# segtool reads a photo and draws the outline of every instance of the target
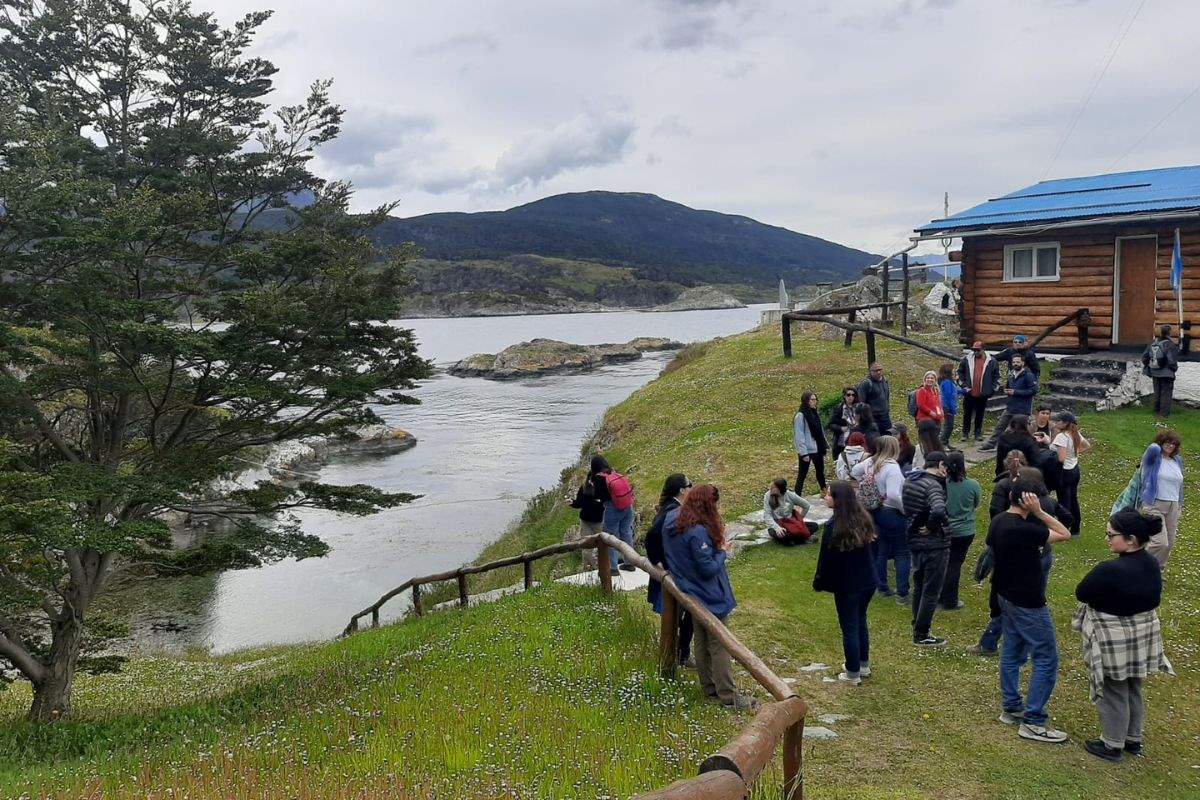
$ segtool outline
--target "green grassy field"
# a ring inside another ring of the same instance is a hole
[[[641,596],[605,598],[596,591],[557,585],[462,612],[448,612],[330,644],[213,659],[135,661],[128,675],[81,679],[75,722],[38,730],[18,721],[28,696],[17,687],[0,695],[0,795],[235,798],[332,797],[624,797],[692,773],[699,757],[724,743],[744,721],[702,701],[688,672],[680,683],[662,682],[654,674],[654,620]],[[1103,519],[1156,427],[1145,410],[1129,409],[1083,417],[1082,425],[1097,447],[1082,460],[1083,537],[1057,547],[1049,594],[1064,657],[1050,713],[1073,740],[1062,747],[1028,743],[994,720],[999,710],[996,662],[966,655],[987,618],[986,591],[965,583],[965,611],[938,614],[934,628],[951,641],[943,651],[919,651],[910,645],[908,609],[877,600],[871,609],[873,678],[859,688],[827,683],[799,668],[812,661],[840,665],[840,640],[831,596],[811,592],[815,548],[754,547],[731,564],[732,581],[741,606],[729,621],[736,632],[809,700],[811,714],[847,714],[834,741],[805,744],[806,796],[814,798],[987,798],[1200,797],[1200,576],[1195,503],[1186,508],[1161,615],[1176,678],[1156,677],[1148,683],[1147,757],[1112,766],[1083,753],[1080,743],[1098,730],[1075,635],[1068,630],[1076,581],[1105,554]],[[828,397],[864,370],[862,349],[800,338],[793,361],[783,360],[773,331],[727,339],[691,352],[686,362],[609,412],[598,438],[616,466],[630,471],[646,511],[664,475],[677,470],[720,486],[727,517],[755,510],[770,479],[795,472],[789,425],[801,392],[811,388]],[[557,489],[538,498],[517,528],[490,549],[485,559],[558,540],[573,521]],[[903,386],[912,385],[929,362],[890,344],[880,350],[896,388],[895,420],[903,419]],[[1200,441],[1200,412],[1180,411],[1171,422],[1181,431],[1189,474],[1200,469],[1187,444]],[[768,774],[757,796],[777,796],[778,773]],[[980,465],[975,475],[988,488],[991,465]],[[566,560],[545,570],[567,570]]]

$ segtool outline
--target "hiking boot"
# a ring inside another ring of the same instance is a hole
[[[622,563],[618,566],[620,570],[630,572],[636,571],[636,567],[634,565],[626,563]]]
[[[947,640],[944,638],[931,635],[928,635],[920,639],[914,638],[914,644],[921,647],[939,647],[947,644]]]
[[[1039,742],[1056,744],[1066,742],[1068,738],[1068,734],[1062,731],[1040,725],[1034,725],[1024,722],[1019,726],[1018,735],[1022,738]]]
[[[1140,741],[1133,741],[1127,740],[1124,744],[1124,752],[1128,755],[1134,757],[1143,757],[1143,743]]]
[[[944,611],[954,612],[965,608],[965,601],[959,600],[955,605],[951,606],[943,605],[939,605],[939,608]]]
[[[861,675],[852,675],[849,673],[844,671],[839,673],[837,677],[839,681],[847,683],[856,686],[862,683]]]
[[[998,721],[1006,725],[1013,725],[1023,723],[1024,719],[1024,713],[1022,710],[1010,711],[1004,710],[998,718]]]
[[[998,649],[984,649],[979,643],[966,648],[966,652],[973,655],[984,657],[994,657],[998,655]]]
[[[871,670],[867,662],[861,662],[859,671],[858,673],[860,678],[867,678],[871,677]],[[847,670],[845,664],[843,664],[843,671]]]
[[[739,694],[732,702],[722,702],[722,707],[736,711],[743,711],[754,710],[758,708],[758,703],[753,697]]]
[[[688,657],[680,662],[679,666],[686,669],[694,670],[697,668],[695,660],[692,656],[688,656]]]
[[[980,444],[979,450],[984,451],[992,451],[996,449],[996,443],[985,443]]]
[[[1122,750],[1108,747],[1103,740],[1097,739],[1085,741],[1084,747],[1087,752],[1099,758],[1112,762],[1120,762],[1122,755]]]

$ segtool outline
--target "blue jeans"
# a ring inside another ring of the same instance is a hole
[[[1046,707],[1056,684],[1059,659],[1054,626],[1048,606],[1032,609],[1017,606],[1001,596],[997,598],[1000,606],[1004,640],[1000,658],[1000,683],[1004,711],[1023,712],[1025,722],[1032,725],[1044,726],[1048,719]],[[1020,690],[1020,671],[1027,660],[1033,661],[1027,699],[1023,701]]]
[[[909,549],[907,535],[907,520],[900,512],[892,508],[884,506],[871,513],[879,535],[875,543],[875,560],[877,587],[881,594],[890,595],[887,574],[887,561],[895,559],[896,583],[896,593],[903,598],[909,595],[909,582],[911,567],[911,553]]]
[[[610,502],[604,502],[603,521],[602,520],[603,531],[618,538],[632,546],[633,542],[634,510],[633,505],[624,510],[618,510]],[[611,570],[617,570],[619,561],[617,550],[610,548],[609,552]]]
[[[989,601],[991,617],[980,639],[979,644],[980,649],[989,652],[997,652],[1002,634],[1001,612],[998,602],[998,597],[993,588],[990,593]],[[1043,574],[1043,591],[1047,590],[1049,574],[1053,564],[1053,554],[1051,548],[1047,548],[1041,559],[1041,566]]]
[[[867,619],[867,608],[875,592],[874,588],[855,592],[835,592],[834,599],[839,624],[842,634],[846,672],[853,676],[858,674],[862,663],[869,662],[869,637]]]

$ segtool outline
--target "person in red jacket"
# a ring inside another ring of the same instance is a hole
[[[938,377],[936,371],[927,371],[924,376],[923,384],[916,392],[917,419],[918,423],[928,420],[940,424],[945,417],[941,399],[941,392],[938,383]]]

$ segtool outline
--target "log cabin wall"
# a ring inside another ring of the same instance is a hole
[[[1033,337],[1074,309],[1087,307],[1094,320],[1089,330],[1089,346],[1098,349],[1112,348],[1114,285],[1117,237],[1158,236],[1155,275],[1155,325],[1167,323],[1177,326],[1178,312],[1170,277],[1175,224],[1115,225],[1067,229],[1020,236],[964,237],[962,249],[963,342],[979,339],[990,345],[1006,344],[1018,333]],[[1007,245],[1058,242],[1061,249],[1058,281],[1004,282],[1004,249]],[[1180,223],[1184,275],[1183,288],[1184,318],[1200,330],[1200,222]],[[1076,350],[1078,341],[1076,327],[1068,325],[1044,340],[1042,346],[1047,349]]]

